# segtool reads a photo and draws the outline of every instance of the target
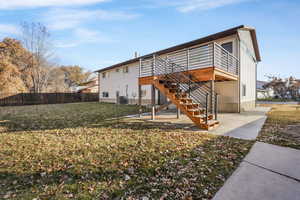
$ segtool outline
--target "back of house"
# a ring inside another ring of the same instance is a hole
[[[185,70],[190,72],[194,77],[194,81],[203,85],[203,90],[211,94],[210,107],[213,103],[213,93],[218,93],[218,99],[217,104],[219,112],[239,112],[254,108],[256,100],[256,88],[257,66],[258,62],[261,61],[255,29],[242,25],[192,41],[128,60],[102,69],[98,70],[99,88],[99,99],[103,102],[116,102],[118,97],[123,96],[132,104],[138,104],[140,95],[142,104],[153,104],[152,98],[154,97],[155,104],[165,104],[168,100],[167,95],[156,87],[154,96],[151,89],[158,74],[158,59],[167,60],[175,65],[184,67]]]

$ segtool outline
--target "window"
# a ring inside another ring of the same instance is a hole
[[[117,67],[116,72],[119,72],[119,68],[118,69]]]
[[[229,43],[225,43],[221,45],[222,47],[228,51],[228,52],[233,53],[233,42],[227,42]]]
[[[109,97],[109,93],[107,92],[103,92],[102,95],[102,97],[104,97],[108,98]]]
[[[126,73],[130,72],[129,71],[128,66],[127,66],[123,68],[123,72]]]
[[[102,78],[106,78],[106,72],[103,72],[102,74]]]
[[[242,86],[242,96],[246,96],[246,85],[244,83]]]

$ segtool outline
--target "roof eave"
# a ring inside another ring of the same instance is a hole
[[[246,29],[250,31],[252,37],[253,43],[255,50],[256,58],[258,62],[262,60],[261,59],[259,51],[258,46],[255,29],[244,25],[241,25],[236,27],[217,33],[201,38],[188,42],[171,47],[158,51],[148,54],[132,59],[113,65],[96,71],[94,71],[99,73],[101,72],[110,70],[118,67],[136,62],[137,62],[142,58],[146,58],[151,56],[154,54],[159,55],[167,53],[178,50],[183,48],[187,48],[194,45],[204,43],[215,40],[232,35],[236,34],[239,29]]]

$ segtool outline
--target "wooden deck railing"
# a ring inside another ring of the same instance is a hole
[[[210,67],[214,67],[218,68],[235,75],[239,75],[239,60],[232,54],[225,49],[220,45],[214,42],[208,44],[196,47],[180,50],[166,56],[167,57],[160,56],[172,63],[182,66],[182,70],[191,70],[205,68]],[[140,59],[140,63],[139,76],[144,77],[157,75],[158,71],[155,68],[155,55],[152,57]]]

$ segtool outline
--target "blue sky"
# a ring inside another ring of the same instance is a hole
[[[267,74],[280,75],[284,77],[292,75],[300,78],[300,66],[298,60],[300,56],[300,0],[294,0],[160,0],[38,0],[0,0],[0,38],[7,36],[19,38],[19,25],[22,21],[43,23],[50,29],[57,63],[62,64],[78,64],[89,70],[96,70],[133,57],[135,51],[139,52],[141,55],[195,39],[236,26],[243,24],[256,28],[258,37],[262,60],[258,68],[258,79],[263,80]]]

